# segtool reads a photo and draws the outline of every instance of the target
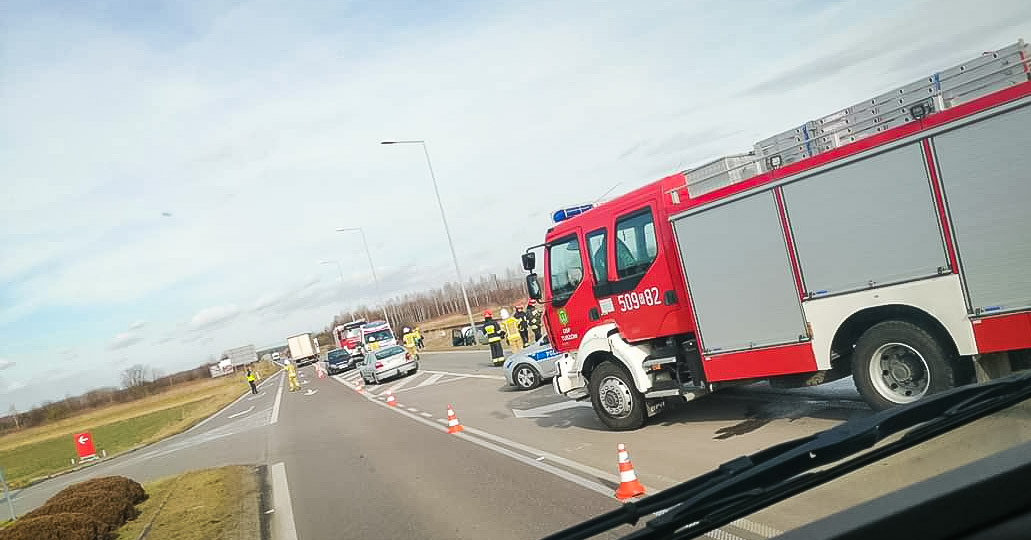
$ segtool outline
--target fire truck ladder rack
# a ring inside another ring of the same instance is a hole
[[[1031,80],[1031,55],[1028,46],[1022,39],[1011,45],[995,51],[988,51],[978,57],[825,116],[755,143],[751,152],[726,156],[683,172],[691,198],[745,180],[754,176],[819,154],[913,121],[1011,86]]]

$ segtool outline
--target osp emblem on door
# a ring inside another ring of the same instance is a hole
[[[568,324],[568,316],[566,311],[564,308],[558,310],[557,314],[559,322],[564,326]]]

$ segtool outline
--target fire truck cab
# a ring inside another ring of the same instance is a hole
[[[1019,44],[896,90],[879,106],[879,97],[802,126],[784,147],[757,145],[752,162],[733,164],[695,182],[691,171],[675,174],[556,223],[545,236],[543,280],[537,277],[533,252],[523,255],[530,296],[544,300],[548,335],[559,353],[554,390],[573,398],[590,399],[599,418],[611,429],[636,429],[673,397],[691,400],[725,386],[766,380],[781,386],[809,386],[852,375],[860,394],[875,410],[908,403],[935,392],[1027,367],[1031,358],[1031,216],[1031,93],[1025,44]],[[735,178],[733,172],[750,167],[762,172]]]

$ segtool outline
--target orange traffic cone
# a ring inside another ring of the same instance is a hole
[[[620,479],[620,483],[615,493],[615,497],[621,501],[644,495],[645,491],[644,487],[638,480],[627,451],[624,444],[620,443],[617,447],[618,453],[618,467]]]
[[[396,407],[396,400],[393,394],[393,392],[388,390],[386,402],[387,404],[388,405],[392,407]]]
[[[359,379],[356,383],[355,387],[355,391],[360,394],[364,393],[363,392],[363,382]]]
[[[447,412],[448,434],[454,434],[460,432],[464,429],[457,418],[457,417],[451,406],[452,405],[448,405]]]

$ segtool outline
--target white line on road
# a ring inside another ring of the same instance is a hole
[[[271,418],[269,424],[276,424],[278,420],[279,413],[282,396],[283,392],[283,388],[285,377],[281,377],[273,407]]]
[[[389,391],[390,390],[396,393],[399,390],[406,385],[412,382],[416,376],[416,374],[412,374],[390,387]]]
[[[433,385],[445,376],[441,373],[434,373],[414,388],[419,388],[425,386]]]
[[[445,371],[423,370],[424,372],[429,373],[449,375],[461,377],[481,378],[488,379],[501,380],[505,380],[504,376],[489,375],[462,373],[449,372]]]
[[[406,407],[408,411],[418,413],[419,411],[419,409],[412,407]]]
[[[272,517],[273,537],[277,540],[298,540],[294,520],[285,467],[283,461],[272,465],[271,470],[271,477],[273,496],[273,505],[275,512]]]
[[[425,412],[419,412],[420,416],[422,416],[426,418],[432,418],[432,414]]]
[[[233,419],[246,414],[250,413],[254,408],[254,406],[251,406],[251,407],[244,411],[237,413],[234,414],[227,417],[229,419]]]
[[[489,354],[489,349],[484,349],[480,350],[478,349],[476,350],[465,350],[443,351],[423,351],[418,354],[423,355],[430,355],[453,354],[473,354],[477,353],[482,354]]]

